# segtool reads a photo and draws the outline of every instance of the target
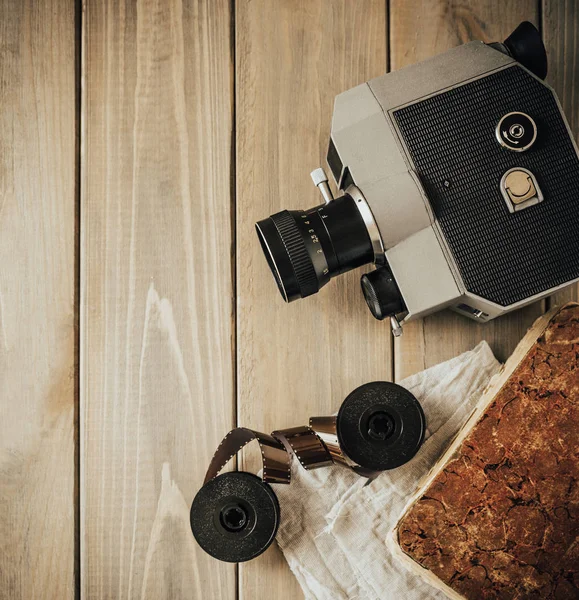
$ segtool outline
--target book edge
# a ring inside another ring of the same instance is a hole
[[[578,302],[569,302],[561,306],[554,307],[538,318],[528,330],[498,373],[492,377],[476,406],[446,450],[423,478],[418,482],[416,490],[405,505],[394,527],[387,538],[387,545],[395,558],[400,562],[411,572],[419,576],[437,589],[443,592],[452,600],[465,600],[465,597],[449,586],[428,569],[424,567],[403,551],[398,542],[398,527],[407,513],[428,488],[434,479],[449,461],[454,458],[464,440],[470,433],[482,415],[506,383],[514,371],[527,355],[553,319],[561,311],[574,306],[579,306]]]

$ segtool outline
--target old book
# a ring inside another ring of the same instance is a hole
[[[409,503],[390,541],[391,548],[409,567],[452,598],[482,599],[487,598],[579,599],[579,305],[574,303],[552,311],[537,321],[519,345],[496,380],[492,383],[469,420]]]

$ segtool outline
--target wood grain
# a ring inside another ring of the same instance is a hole
[[[45,0],[32,2],[0,1],[0,291],[0,475],[0,598],[12,599],[51,598],[74,598],[75,536],[75,349],[76,331],[74,314],[76,129],[75,56],[75,8],[73,0]]]
[[[359,271],[336,279],[314,297],[285,306],[277,293],[254,232],[252,223],[284,208],[307,208],[320,202],[308,173],[324,161],[335,94],[386,71],[388,45],[393,70],[472,39],[501,40],[523,19],[541,23],[550,63],[548,80],[558,93],[574,134],[579,135],[578,76],[579,4],[574,0],[533,0],[405,0],[278,0],[84,0],[81,72],[74,73],[81,48],[75,34],[75,1],[0,1],[0,349],[0,380],[5,397],[0,406],[0,598],[73,598],[75,591],[75,561],[80,561],[82,598],[299,598],[301,590],[275,546],[259,559],[241,566],[238,590],[235,567],[210,560],[196,545],[190,533],[188,509],[216,445],[234,422],[264,430],[305,423],[310,415],[331,413],[353,387],[373,379],[398,379],[457,354],[486,338],[499,358],[505,359],[544,306],[542,302],[482,326],[446,311],[410,325],[393,349],[388,324],[373,321],[359,292]],[[80,484],[75,489],[75,355],[75,265],[81,260]],[[75,196],[81,186],[81,247],[75,249]],[[78,146],[76,104],[83,75],[82,136]],[[579,297],[579,286],[554,297],[552,303]],[[75,510],[81,508],[81,541],[75,545]],[[253,449],[244,459],[243,469],[257,470]]]
[[[194,542],[189,525],[189,507],[215,447],[234,421],[234,353],[231,166],[232,125],[232,63],[229,3],[225,0],[200,1],[192,0],[87,0],[83,17],[84,63],[82,186],[81,449],[82,597],[87,599],[116,598],[235,598],[235,566],[211,560]]]
[[[386,71],[386,9],[384,1],[310,0],[274,2],[242,0],[236,3],[237,189],[238,398],[239,423],[266,431],[306,423],[310,415],[329,414],[337,409],[350,390],[367,381],[391,378],[391,338],[388,325],[377,323],[368,312],[359,288],[359,271],[335,279],[314,296],[285,305],[277,291],[254,231],[254,222],[283,209],[309,208],[321,202],[309,176],[310,171],[324,163],[335,95]],[[294,598],[302,594],[276,546],[257,559],[240,567],[240,597],[244,600],[275,597]],[[257,462],[246,459],[244,469],[257,470]]]
[[[400,68],[474,39],[486,41],[502,41],[521,21],[526,20],[537,23],[538,13],[538,4],[530,0],[517,0],[509,2],[498,0],[479,0],[466,3],[458,0],[391,0],[391,69]],[[454,356],[472,347],[482,339],[486,339],[499,360],[506,360],[535,318],[543,312],[544,302],[538,302],[526,308],[495,320],[482,326],[447,310],[405,326],[403,336],[395,342],[395,376],[397,380]]]
[[[544,0],[542,14],[542,32],[548,56],[549,71],[547,81],[557,93],[575,139],[579,141],[579,2],[575,0]],[[579,283],[555,295],[551,300],[552,305],[561,304],[568,300],[579,300]]]

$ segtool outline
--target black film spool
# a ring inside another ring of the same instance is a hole
[[[337,432],[338,440],[343,451],[349,458],[365,469],[380,471],[396,468],[407,462],[416,454],[422,443],[426,426],[424,413],[417,399],[405,388],[390,382],[373,382],[358,387],[344,400],[337,417]]]
[[[229,562],[243,562],[254,558],[264,552],[274,540],[280,520],[280,510],[277,498],[271,487],[255,475],[245,472],[226,472],[207,482],[199,491],[193,501],[190,514],[190,521],[193,534],[196,540],[205,552],[219,560]]]

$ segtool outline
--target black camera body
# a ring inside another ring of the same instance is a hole
[[[523,22],[503,44],[468,43],[426,61],[387,74],[340,94],[336,97],[327,162],[341,195],[334,200],[320,169],[312,174],[327,202],[307,211],[284,211],[257,224],[258,233],[281,292],[288,301],[315,293],[334,275],[373,261],[378,269],[362,277],[362,289],[372,313],[379,319],[391,317],[396,334],[400,332],[399,324],[448,307],[479,321],[487,321],[551,294],[579,279],[579,155],[555,92],[543,80],[547,69],[545,51],[536,28]]]

